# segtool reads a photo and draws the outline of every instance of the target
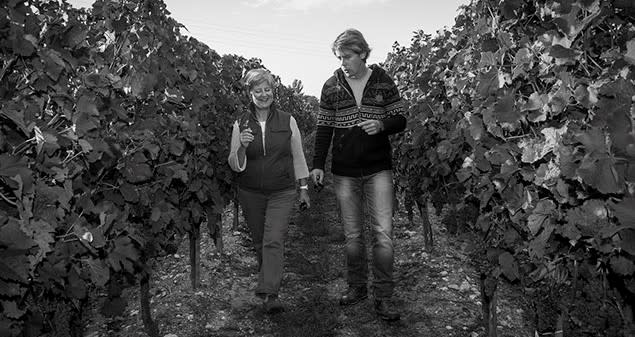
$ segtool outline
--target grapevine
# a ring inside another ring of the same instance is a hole
[[[482,238],[483,246],[479,254],[484,277],[483,292],[493,289],[497,279],[520,282],[529,290],[546,282],[550,284],[577,284],[581,281],[601,280],[613,290],[624,322],[623,333],[629,337],[635,335],[633,316],[635,259],[635,229],[632,225],[635,218],[635,135],[634,126],[635,62],[634,5],[627,1],[577,1],[490,0],[474,2],[463,8],[453,27],[434,36],[418,31],[409,47],[395,45],[386,63],[395,76],[409,104],[409,133],[397,141],[398,183],[412,198],[435,196],[435,206],[479,213],[461,226],[469,227]],[[488,328],[490,337],[496,334],[495,325]]]
[[[0,11],[0,52],[2,63],[0,75],[0,208],[0,336],[56,334],[61,335],[78,334],[76,323],[89,296],[96,289],[105,289],[109,295],[101,311],[108,315],[120,315],[126,306],[121,289],[140,284],[147,332],[154,337],[158,332],[148,314],[148,283],[151,279],[150,260],[173,250],[183,235],[197,236],[201,223],[214,224],[233,197],[233,174],[226,163],[232,120],[242,112],[248,99],[239,81],[246,69],[263,66],[259,59],[247,59],[234,55],[221,56],[201,42],[181,34],[182,25],[172,19],[162,1],[127,0],[117,2],[97,0],[91,10],[75,9],[64,1],[5,1]],[[289,107],[302,107],[300,119],[305,127],[310,119],[310,108],[303,105],[305,97],[282,86],[278,92]],[[210,235],[220,238],[219,227],[210,225]]]

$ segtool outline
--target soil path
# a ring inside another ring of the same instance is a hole
[[[284,312],[273,315],[265,314],[258,299],[254,296],[256,263],[247,233],[242,230],[231,232],[232,215],[229,211],[223,222],[225,251],[219,255],[208,236],[204,235],[201,244],[202,267],[201,272],[202,286],[192,291],[189,280],[188,240],[184,240],[177,253],[157,260],[151,289],[153,316],[159,323],[162,337],[200,337],[207,336],[230,337],[256,336],[269,337],[369,337],[390,336],[417,337],[462,336],[473,337],[482,336],[480,297],[478,287],[478,276],[470,264],[465,248],[467,244],[454,237],[447,237],[438,218],[431,212],[436,250],[428,254],[423,248],[423,238],[417,226],[411,226],[405,215],[396,215],[394,225],[395,247],[395,299],[402,313],[402,319],[394,323],[386,323],[377,318],[372,307],[372,299],[349,307],[338,306],[338,296],[346,287],[344,271],[343,236],[332,190],[328,184],[319,194],[311,190],[312,208],[306,211],[295,211],[286,242],[286,268],[280,296],[286,307]],[[126,295],[130,302],[124,317],[106,319],[95,310],[91,317],[85,337],[118,336],[145,336],[138,306],[138,292],[132,288]],[[525,325],[526,315],[513,292],[503,284],[498,307],[500,336],[518,337],[531,336]]]

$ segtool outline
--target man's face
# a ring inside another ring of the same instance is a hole
[[[258,108],[265,109],[270,107],[273,101],[273,90],[271,86],[266,81],[254,86],[250,91],[251,97],[253,102]]]
[[[336,50],[335,55],[340,61],[342,70],[347,77],[358,78],[361,76],[365,68],[365,61],[362,59],[366,57],[365,53],[358,54],[350,50],[345,49],[343,50]]]

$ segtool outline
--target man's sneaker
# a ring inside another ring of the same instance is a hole
[[[271,314],[280,312],[284,311],[284,307],[279,299],[277,295],[268,294],[267,296],[266,294],[263,303],[263,307],[265,312]]]
[[[341,296],[340,301],[340,305],[352,305],[358,303],[367,298],[367,289],[364,287],[349,287],[347,291]]]
[[[374,304],[375,310],[378,316],[382,319],[386,321],[395,321],[400,319],[400,315],[398,311],[393,307],[389,300],[380,299],[376,299]]]

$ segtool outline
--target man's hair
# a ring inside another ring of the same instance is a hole
[[[349,28],[337,36],[331,47],[333,54],[334,52],[335,55],[336,51],[349,50],[354,52],[358,54],[365,53],[364,62],[368,58],[371,50],[367,42],[361,32],[356,29]]]
[[[263,68],[250,69],[244,76],[243,81],[244,85],[249,92],[253,87],[262,83],[267,82],[273,89],[275,82],[273,75],[267,70]]]

